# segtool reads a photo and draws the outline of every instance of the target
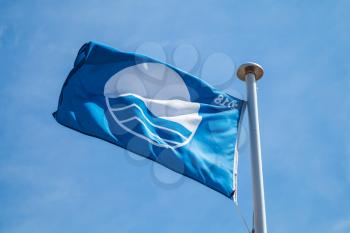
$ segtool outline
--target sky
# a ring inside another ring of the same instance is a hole
[[[0,187],[0,232],[12,233],[99,232],[185,232],[247,232],[232,201],[203,185],[173,173],[149,161],[138,157],[106,142],[77,133],[56,123],[50,114],[56,110],[60,90],[81,45],[91,40],[105,43],[124,51],[138,51],[175,65],[238,97],[245,98],[245,84],[235,77],[235,69],[244,62],[255,61],[264,67],[265,75],[258,83],[259,106],[268,232],[274,233],[314,232],[325,233],[344,233],[350,231],[350,123],[350,64],[347,57],[350,52],[350,2],[346,0],[324,1],[278,0],[182,1],[160,1],[94,0],[76,1],[0,0]],[[251,226],[252,206],[249,142],[247,138],[247,119],[245,119],[241,137],[239,171],[239,203],[242,214]]]

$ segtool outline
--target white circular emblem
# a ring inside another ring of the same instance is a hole
[[[128,67],[118,72],[107,81],[104,88],[104,93],[108,109],[116,123],[127,132],[152,144],[160,147],[175,148],[181,147],[190,141],[197,129],[202,119],[198,112],[200,107],[200,103],[191,102],[189,90],[180,75],[173,70],[162,64],[158,63],[142,63],[140,64]]]

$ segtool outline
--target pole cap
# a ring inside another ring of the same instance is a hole
[[[253,73],[255,76],[256,81],[260,79],[263,76],[264,72],[263,68],[259,64],[250,62],[251,63],[246,63],[241,65],[238,69],[237,71],[237,75],[240,80],[245,81],[246,79],[246,75],[249,73]]]

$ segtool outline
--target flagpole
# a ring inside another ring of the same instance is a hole
[[[252,179],[253,189],[254,217],[254,226],[253,233],[267,233],[266,219],[265,204],[264,192],[263,175],[261,153],[258,110],[257,96],[256,85],[256,81],[262,77],[264,72],[262,67],[255,63],[248,63],[240,66],[237,71],[237,75],[240,80],[245,81],[246,85],[247,93],[247,101],[249,124],[250,138],[251,160]]]

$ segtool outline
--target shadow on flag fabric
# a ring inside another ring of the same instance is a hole
[[[245,106],[245,102],[218,90],[199,79],[172,66],[139,54],[122,52],[108,46],[93,42],[89,42],[82,46],[75,61],[74,66],[64,83],[60,96],[57,110],[53,115],[57,122],[65,126],[80,132],[109,142],[152,160],[176,172],[193,179],[221,193],[230,198],[234,198],[236,192],[237,141],[240,122]]]

